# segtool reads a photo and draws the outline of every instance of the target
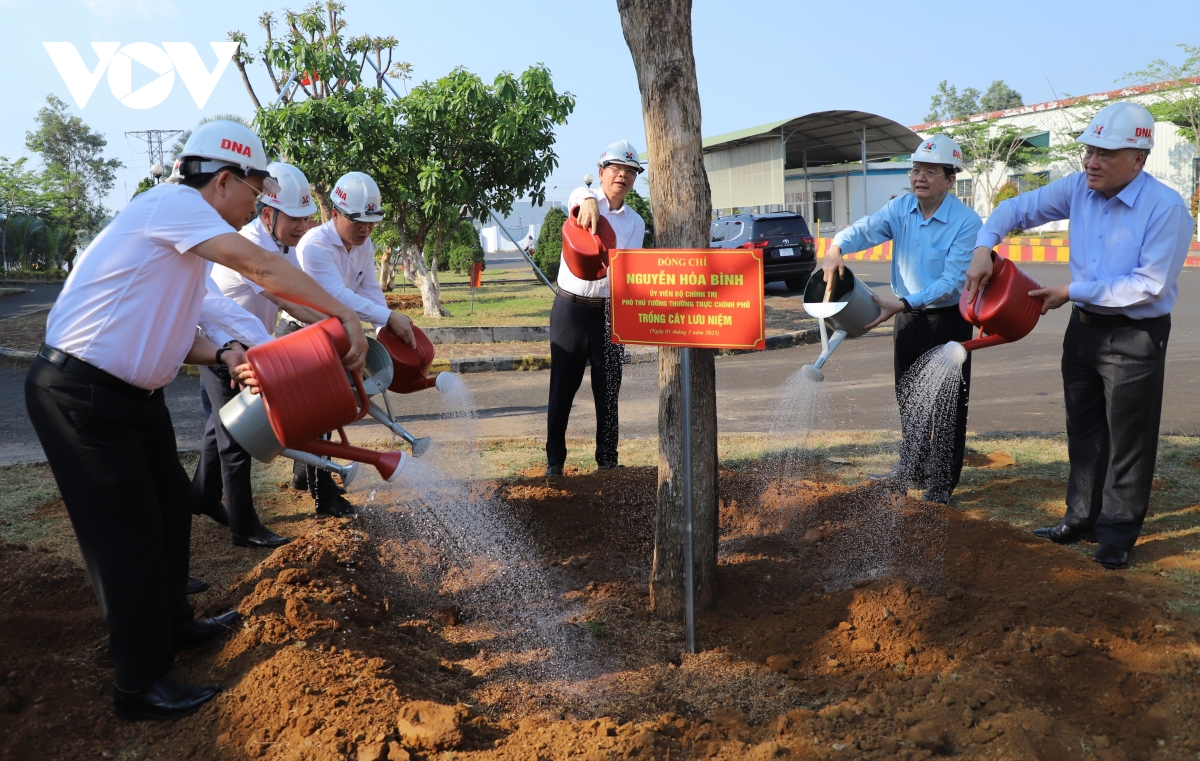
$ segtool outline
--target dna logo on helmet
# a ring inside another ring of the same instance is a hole
[[[234,152],[248,157],[252,156],[252,152],[249,146],[223,138],[221,141],[221,149],[226,150],[230,150]]]
[[[1143,137],[1148,138],[1152,137],[1152,129],[1143,127],[1135,127],[1135,138],[1141,138]]]
[[[238,49],[238,43],[226,41],[208,43],[217,59],[211,72],[193,45],[185,42],[163,42],[161,46],[143,42],[130,43],[123,46],[118,42],[92,42],[91,46],[97,57],[96,67],[89,69],[73,42],[42,42],[43,46],[79,108],[86,106],[107,69],[109,88],[115,98],[125,106],[136,109],[149,109],[161,104],[172,92],[177,72],[198,108],[204,107]],[[137,63],[159,76],[137,89],[133,90],[133,63]]]

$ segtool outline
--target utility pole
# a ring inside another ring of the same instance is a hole
[[[162,177],[166,172],[164,157],[163,141],[182,134],[185,130],[144,130],[124,132],[126,136],[131,136],[146,142],[151,174],[155,179],[156,183],[161,182]]]

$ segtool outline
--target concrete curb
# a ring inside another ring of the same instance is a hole
[[[487,357],[435,358],[430,368],[431,372],[453,372],[458,374],[513,371],[535,371],[548,369],[552,363],[549,355],[532,355],[512,356]],[[771,336],[766,339],[766,350],[776,350],[820,342],[818,329],[810,329]],[[36,352],[17,350],[0,347],[0,361],[21,366],[28,366],[36,356]],[[646,347],[632,347],[631,352],[635,363],[653,358],[657,353],[657,349]],[[197,367],[183,364],[179,372],[188,375],[198,375]],[[753,353],[749,350],[720,350],[720,355],[735,355]]]
[[[548,326],[511,326],[475,327],[423,328],[423,331],[433,344],[481,343],[540,341],[549,339],[550,330]]]

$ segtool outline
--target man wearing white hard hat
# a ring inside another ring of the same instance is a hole
[[[349,172],[338,179],[330,194],[334,215],[329,221],[308,231],[301,239],[296,250],[299,265],[336,299],[354,312],[360,320],[371,323],[378,329],[385,327],[411,345],[415,345],[411,318],[389,309],[375,274],[375,255],[371,235],[377,223],[383,220],[382,197],[377,183],[367,173]],[[341,517],[354,516],[358,511],[340,492],[328,471],[298,464],[294,479],[300,480],[300,468],[305,468],[304,482],[313,498],[318,512]],[[286,312],[277,330],[279,336],[300,328],[299,316]]]
[[[951,137],[939,134],[923,141],[912,156],[913,167],[909,172],[912,192],[891,199],[883,208],[838,233],[824,255],[823,268],[827,280],[843,275],[842,254],[860,251],[892,240],[891,287],[899,301],[875,299],[882,309],[879,318],[867,327],[873,327],[894,316],[894,374],[901,416],[903,441],[897,469],[877,479],[905,491],[910,485],[924,489],[925,500],[948,504],[960,477],[963,462],[970,384],[970,358],[963,366],[952,430],[927,430],[905,406],[904,377],[917,360],[931,350],[952,341],[970,340],[972,327],[960,314],[957,306],[976,235],[982,224],[977,213],[950,193],[963,166],[961,148]]]
[[[1067,512],[1059,525],[1034,530],[1035,535],[1063,545],[1093,536],[1099,545],[1093,559],[1109,569],[1125,568],[1147,512],[1155,468],[1171,310],[1178,295],[1177,279],[1187,255],[1194,223],[1180,194],[1143,171],[1153,143],[1154,119],[1148,110],[1134,103],[1118,102],[1101,109],[1077,141],[1086,145],[1083,170],[999,204],[980,232],[968,277],[968,290],[984,287],[992,273],[991,251],[1011,229],[1028,229],[1055,220],[1070,219],[1069,285],[1038,289],[1029,294],[1043,299],[1042,314],[1073,301],[1062,359],[1070,469],[1066,496]]]
[[[350,371],[363,367],[367,346],[357,317],[297,269],[236,233],[253,215],[255,200],[264,188],[273,189],[261,140],[245,126],[218,120],[195,129],[177,162],[174,180],[137,196],[80,254],[48,319],[46,338],[26,377],[25,404],[61,493],[109,631],[109,646],[116,668],[115,701],[117,716],[128,719],[175,719],[194,713],[221,688],[186,685],[170,677],[175,652],[216,642],[238,618],[236,612],[196,621],[186,596],[191,521],[189,480],[177,456],[176,440],[162,389],[175,377],[181,363],[209,366],[225,364],[236,381],[256,389],[257,381],[242,352],[215,346],[196,332],[206,290],[207,262],[218,262],[253,277],[267,291],[341,320],[352,343],[342,362]]]
[[[263,526],[254,508],[251,484],[252,457],[226,430],[219,417],[219,409],[239,392],[222,366],[199,368],[208,421],[202,439],[201,456],[192,480],[193,513],[209,515],[230,527],[234,546],[271,550],[290,541]],[[277,252],[281,258],[298,267],[294,247],[312,225],[312,216],[318,211],[312,200],[309,183],[301,170],[289,164],[275,161],[267,169],[280,187],[277,192],[264,194],[256,206],[257,218],[240,230],[240,234],[265,250]],[[253,330],[234,324],[227,327],[229,308],[212,320],[216,325],[211,330],[225,332],[245,348],[271,340],[281,306],[308,324],[323,319],[324,315],[271,294],[236,270],[219,264],[212,267],[211,278],[219,298],[206,299],[205,305],[232,304],[253,323]],[[225,336],[217,335],[212,339],[219,343]]]
[[[560,260],[557,280],[558,290],[550,316],[551,368],[548,408],[547,476],[561,476],[567,453],[565,437],[572,405],[589,361],[591,365],[591,383],[597,423],[595,458],[601,469],[617,468],[619,426],[618,401],[622,377],[622,347],[611,342],[608,318],[609,280],[607,275],[595,281],[584,280],[572,274],[564,258]],[[572,192],[568,204],[570,214],[577,210],[579,224],[596,233],[599,218],[603,216],[614,229],[619,250],[642,248],[645,231],[645,221],[623,201],[642,169],[632,144],[619,140],[604,150],[598,163],[601,185],[599,189],[580,187]]]

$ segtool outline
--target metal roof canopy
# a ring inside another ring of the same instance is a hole
[[[704,152],[709,153],[765,140],[782,138],[786,144],[784,170],[861,161],[863,157],[863,134],[865,129],[867,159],[885,159],[910,154],[919,146],[922,138],[907,127],[885,117],[854,110],[836,110],[819,112],[704,139],[702,143]]]

